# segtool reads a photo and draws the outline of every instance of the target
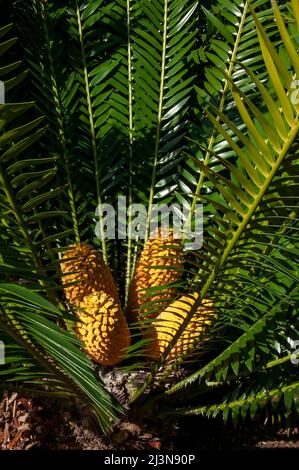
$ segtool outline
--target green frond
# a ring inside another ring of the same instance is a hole
[[[292,411],[298,414],[298,404],[299,382],[297,381],[290,384],[268,390],[263,390],[257,393],[252,391],[247,394],[245,393],[236,399],[229,396],[223,402],[212,405],[188,409],[183,408],[172,411],[166,412],[166,414],[187,416],[190,415],[200,415],[208,417],[214,417],[221,415],[226,423],[230,419],[236,427],[240,420],[244,420],[249,416],[252,420],[259,413],[263,413],[270,412],[275,420],[282,417],[285,419],[291,416]]]
[[[89,400],[96,412],[103,431],[107,431],[121,410],[121,406],[105,391],[101,382],[95,378],[91,362],[79,349],[80,343],[73,333],[64,331],[53,322],[54,318],[61,319],[62,312],[43,298],[22,286],[0,283],[1,308],[0,323],[1,338],[2,340],[2,330],[7,334],[3,337],[5,349],[5,365],[1,372],[2,377],[7,377],[10,386],[20,382],[37,387],[37,390],[42,390],[45,386],[48,391],[65,392],[70,395],[78,395]],[[7,335],[9,336],[8,343],[8,349],[6,345]],[[21,362],[24,357],[26,362]]]
[[[113,0],[49,0],[45,2],[16,0],[7,7],[6,26],[0,18],[0,77],[5,87],[5,103],[0,103],[0,334],[6,346],[6,364],[0,370],[4,385],[13,390],[19,385],[30,393],[45,393],[51,396],[79,397],[88,401],[97,412],[103,429],[107,431],[122,410],[97,378],[73,331],[75,318],[65,304],[59,260],[69,245],[83,241],[100,249],[115,278],[122,306],[126,312],[130,285],[144,240],[140,233],[135,239],[130,232],[123,236],[135,216],[116,208],[120,195],[127,204],[143,203],[149,211],[142,230],[148,238],[154,205],[186,204],[191,210],[184,223],[195,228],[194,214],[198,203],[203,205],[203,244],[201,250],[191,250],[188,239],[184,239],[184,268],[171,261],[162,267],[150,261],[147,269],[180,270],[180,280],[161,286],[146,286],[139,320],[130,325],[132,343],[120,370],[129,373],[141,369],[147,372],[147,378],[130,397],[137,409],[141,397],[150,411],[157,400],[163,415],[177,414],[221,415],[234,423],[264,413],[271,419],[291,419],[297,409],[298,373],[293,364],[295,343],[299,337],[298,313],[298,172],[299,168],[298,39],[299,18],[296,0],[285,2],[254,0],[216,0],[203,6],[192,0]],[[158,361],[148,360],[152,319],[166,307],[160,298],[171,288],[169,303],[185,296],[193,301],[177,308],[168,323],[169,343]],[[101,203],[109,203],[117,209],[120,223],[116,240],[105,239],[105,217],[96,210]],[[197,332],[199,307],[206,298],[213,306],[213,321]],[[196,334],[193,342],[175,357],[170,357],[192,324]],[[184,379],[175,373],[183,363]],[[145,391],[154,387],[149,399]]]
[[[220,319],[223,305],[232,312],[239,310],[237,291],[242,292],[243,311],[250,315],[253,309],[250,296],[246,299],[247,291],[261,299],[265,293],[263,282],[287,280],[287,287],[298,282],[298,270],[296,266],[285,267],[284,260],[272,252],[265,254],[257,243],[248,250],[243,250],[244,244],[249,242],[252,236],[269,230],[269,222],[263,220],[261,206],[268,201],[269,194],[285,174],[284,162],[294,150],[299,129],[298,120],[298,112],[279,77],[279,72],[284,66],[280,58],[265,46],[266,33],[257,15],[252,11],[255,20],[266,69],[270,78],[274,83],[270,83],[271,94],[276,93],[274,100],[286,131],[286,138],[280,137],[280,146],[272,145],[265,130],[254,121],[245,103],[252,102],[250,98],[242,99],[244,93],[230,78],[228,84],[237,110],[243,123],[241,131],[232,118],[228,118],[225,112],[219,110],[214,106],[210,107],[215,114],[208,112],[209,117],[215,129],[234,151],[238,169],[242,176],[242,180],[236,180],[233,173],[223,176],[207,163],[198,163],[202,173],[212,183],[213,191],[209,197],[207,211],[214,214],[207,228],[203,249],[207,257],[203,261],[197,274],[193,280],[193,285],[200,293],[200,298],[190,310],[185,320],[171,341],[162,358],[155,366],[152,374],[144,386],[133,399],[137,398],[151,382],[170,351],[180,337],[202,299],[207,297],[212,298],[219,307]],[[267,292],[269,303],[275,305],[281,295],[281,289],[274,292]],[[226,297],[223,290],[229,286],[234,287],[235,299],[231,295],[231,290]],[[264,89],[260,96],[270,102],[270,91]],[[262,315],[264,311],[263,304],[256,303],[254,309]],[[188,383],[188,379],[175,385],[175,391]],[[271,119],[266,115],[268,126],[273,126]],[[293,73],[291,69],[287,71],[291,81]],[[213,151],[213,156],[217,161],[217,153]],[[287,210],[288,216],[292,216],[292,211]],[[255,113],[255,108],[252,104],[251,111]],[[232,322],[234,317],[231,313],[229,317]],[[281,37],[283,45],[286,37]],[[255,287],[250,286],[254,279]],[[215,251],[215,242],[219,243]]]

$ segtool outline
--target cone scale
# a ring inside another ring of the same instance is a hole
[[[95,362],[104,365],[116,365],[124,359],[127,349],[131,342],[129,328],[121,307],[116,286],[111,272],[104,262],[100,253],[90,246],[84,243],[71,246],[64,254],[61,261],[62,281],[66,298],[71,307],[75,307],[75,312],[77,317],[76,334],[82,340],[86,354]]]
[[[146,355],[151,359],[156,360],[160,359],[162,355],[175,335],[198,298],[198,293],[186,295],[173,302],[152,321],[148,328],[148,332],[146,336],[149,342],[146,348]],[[191,320],[168,355],[167,360],[168,361],[178,358],[190,352],[200,339],[210,325],[215,314],[212,301],[207,299],[203,299],[202,303],[197,309]]]
[[[113,297],[118,298],[117,288],[110,270],[106,265],[100,253],[91,246],[84,243],[70,246],[64,254],[61,260],[62,282],[65,287],[64,291],[66,298],[71,305],[79,305],[85,296],[95,291],[104,291]]]
[[[183,262],[183,249],[181,240],[175,236],[170,229],[166,237],[164,232],[159,231],[158,234],[151,236],[145,244],[138,261],[132,281],[129,289],[128,308],[129,320],[132,321],[153,318],[168,305],[176,294],[176,288],[166,286],[179,280],[182,274]],[[155,301],[153,308],[151,305],[143,309],[142,307],[145,303],[151,301]],[[154,287],[159,289],[155,292],[150,292],[149,289]]]
[[[94,362],[104,365],[115,365],[121,362],[124,358],[126,354],[126,350],[131,344],[129,329],[125,318],[118,302],[106,293],[98,293],[94,292],[83,299],[77,312],[77,316],[78,320],[76,329],[77,335],[84,343],[84,350]]]

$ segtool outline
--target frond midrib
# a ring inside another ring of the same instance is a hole
[[[237,34],[228,69],[225,79],[220,102],[219,107],[219,111],[223,112],[225,104],[227,93],[229,89],[230,82],[228,81],[231,79],[234,68],[239,46],[241,39],[246,17],[248,10],[248,5],[250,1],[246,0],[243,10],[238,31]],[[190,218],[191,218],[198,200],[199,200],[205,177],[204,172],[200,172],[200,174],[195,191],[193,199],[191,205],[190,214],[186,222],[187,227],[190,222]],[[204,159],[204,165],[208,165],[210,158],[210,152],[213,148],[215,142],[216,136],[216,128],[217,127],[213,126],[211,136],[209,139],[207,150]],[[217,120],[219,120],[219,116],[217,116]]]

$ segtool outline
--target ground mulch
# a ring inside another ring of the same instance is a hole
[[[176,451],[194,448],[200,450],[227,449],[274,448],[299,448],[299,426],[293,426],[292,430],[282,429],[276,426],[272,427],[256,423],[244,425],[237,429],[229,425],[224,426],[220,420],[207,420],[197,417],[188,418],[157,424],[149,421],[135,422],[126,418],[117,425],[110,436],[103,436],[99,430],[87,406],[83,404],[68,403],[56,400],[50,400],[38,398],[29,399],[21,396],[16,393],[5,393],[0,403],[0,450],[7,450],[147,450]]]

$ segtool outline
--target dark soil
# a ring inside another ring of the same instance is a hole
[[[163,451],[192,449],[202,450],[223,449],[282,448],[299,447],[299,427],[294,427],[291,432],[275,427],[254,423],[237,429],[230,425],[225,425],[219,420],[206,420],[198,417],[186,418],[161,424],[154,424],[149,421],[137,422],[132,422],[127,419],[118,424],[109,437],[102,435],[88,409],[85,405],[76,405],[55,400],[50,400],[35,398],[30,400],[14,394],[5,394],[0,404],[0,450],[33,450],[37,449],[50,450],[74,449],[81,450],[151,450],[155,449]]]

